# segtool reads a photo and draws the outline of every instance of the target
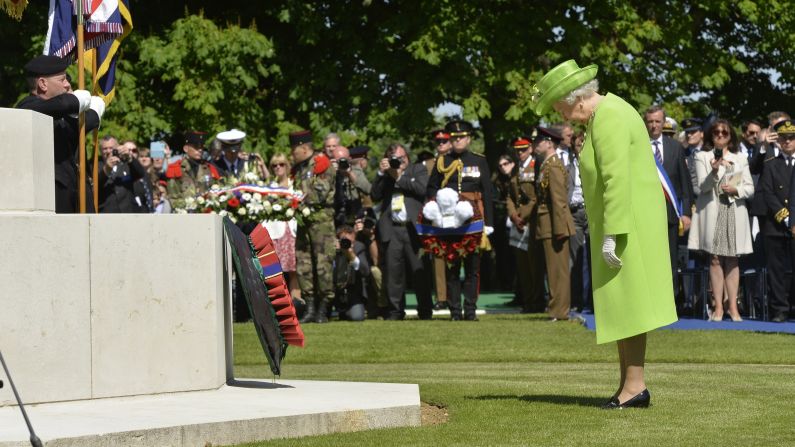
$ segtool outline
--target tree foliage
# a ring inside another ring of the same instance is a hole
[[[769,110],[791,108],[795,70],[795,12],[788,1],[665,0],[651,4],[635,0],[524,2],[520,0],[269,1],[264,3],[233,0],[222,2],[192,1],[187,8],[179,2],[141,0],[132,4],[136,30],[124,45],[118,98],[109,108],[106,128],[144,141],[157,131],[199,128],[214,131],[234,126],[249,132],[256,147],[267,152],[286,148],[286,133],[298,127],[311,127],[319,136],[331,130],[342,134],[344,144],[373,143],[394,140],[419,143],[429,128],[439,124],[433,110],[447,101],[462,106],[464,118],[478,121],[487,153],[492,159],[505,149],[502,141],[525,131],[540,120],[529,111],[530,88],[548,68],[572,57],[581,64],[598,63],[601,88],[624,97],[641,109],[653,103],[663,103],[675,118],[704,115],[710,109],[732,120],[763,117]],[[17,66],[6,61],[1,72],[21,86]],[[3,104],[17,98],[6,89],[0,91]],[[31,53],[24,45],[9,49],[11,54]],[[542,119],[557,120],[553,114]]]

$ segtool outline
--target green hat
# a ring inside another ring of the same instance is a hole
[[[553,104],[575,89],[595,78],[598,70],[598,66],[593,64],[581,69],[574,60],[569,60],[558,65],[549,71],[533,88],[532,106],[534,112],[538,115],[543,115],[549,112]]]

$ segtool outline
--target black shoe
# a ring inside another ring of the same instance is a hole
[[[773,317],[771,321],[777,323],[783,323],[787,321],[787,315],[783,313],[778,313]]]
[[[449,309],[449,305],[448,305],[447,301],[437,301],[433,307],[433,311],[438,311],[442,310]]]
[[[650,394],[647,389],[646,389],[622,404],[619,404],[618,408],[622,409],[627,408],[648,408],[650,404]]]
[[[460,314],[452,313],[451,314],[451,321],[459,321],[462,319]]]
[[[418,319],[421,320],[432,320],[432,314],[418,314]]]
[[[464,318],[464,320],[469,321],[479,321],[478,317],[474,314],[470,315],[466,315]]]
[[[620,407],[620,404],[618,400],[616,395],[613,395],[608,401],[601,405],[600,409],[616,409]]]

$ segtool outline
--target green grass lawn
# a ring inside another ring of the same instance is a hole
[[[574,323],[549,323],[540,315],[486,315],[478,322],[421,321],[306,324],[307,348],[290,348],[282,365],[282,379],[301,379],[419,383],[422,401],[447,407],[448,423],[414,428],[390,429],[264,442],[246,446],[337,446],[424,445],[436,447],[454,445],[560,445],[564,446],[639,445],[659,446],[678,445],[795,445],[795,339],[792,335],[747,333],[736,331],[659,331],[649,334],[647,384],[652,394],[652,408],[645,410],[605,411],[597,409],[617,388],[618,376],[615,344],[595,345],[595,334]],[[251,324],[235,325],[236,377],[271,377]]]

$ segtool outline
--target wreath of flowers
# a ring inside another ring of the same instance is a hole
[[[195,197],[188,197],[175,206],[175,212],[183,214],[196,213],[211,213],[229,217],[234,222],[249,222],[258,224],[264,221],[288,221],[295,219],[299,225],[311,220],[315,210],[302,203],[302,193],[287,188],[268,186],[262,180],[255,183],[242,183],[231,177],[211,186],[209,191]]]
[[[483,234],[482,231],[452,235],[435,235],[423,234],[419,235],[424,250],[434,255],[433,256],[442,258],[449,264],[459,259],[467,256],[479,250]],[[479,208],[473,204],[474,215],[468,220],[466,224],[470,224],[482,219]],[[431,224],[426,222],[421,212],[418,218],[418,224]]]

